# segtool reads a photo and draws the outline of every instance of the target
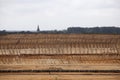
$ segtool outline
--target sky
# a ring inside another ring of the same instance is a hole
[[[56,30],[54,29],[60,30],[67,29],[67,27],[78,27],[78,26],[83,27],[87,27],[106,26],[116,26],[120,27],[120,0],[0,0],[0,30],[36,30],[38,24],[40,28],[40,30]]]

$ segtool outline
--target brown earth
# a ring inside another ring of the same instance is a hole
[[[113,75],[108,74],[98,75],[100,74],[96,75],[97,74],[89,75],[84,75],[86,74],[82,75],[74,74],[75,75],[71,74],[73,75],[67,74],[68,75],[64,74],[63,75],[61,74],[57,75],[59,74],[54,75],[56,74],[52,75],[46,74],[41,75],[43,74],[36,74],[32,75],[34,74],[29,75],[25,74],[19,75],[21,74],[14,75],[8,74],[10,75],[0,75],[0,79],[3,80],[120,80],[120,74],[114,74],[116,75],[112,74]]]
[[[9,34],[7,35],[0,35],[0,70],[120,70],[120,35],[110,35],[90,34]],[[78,72],[55,73],[56,72],[46,73],[36,73],[38,74],[32,73],[20,73],[22,74],[16,73],[4,73],[0,72],[0,80],[120,80],[120,72],[118,73],[92,73],[88,72],[84,73]]]

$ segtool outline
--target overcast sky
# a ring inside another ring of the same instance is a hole
[[[76,26],[80,26],[84,27],[89,26],[87,27],[96,26],[120,26],[120,0],[0,0],[0,30],[6,29],[7,30],[36,30],[37,25],[39,24],[41,30],[50,30],[59,29],[57,30],[66,29],[67,27]]]

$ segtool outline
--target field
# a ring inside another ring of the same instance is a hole
[[[120,80],[120,35],[116,35],[92,34],[7,34],[5,35],[0,35],[0,79],[3,80],[97,80]]]
[[[37,74],[35,75],[8,75],[0,76],[1,80],[120,80],[120,76],[118,75],[48,75],[44,74],[44,75]]]

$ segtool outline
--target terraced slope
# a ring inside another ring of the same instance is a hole
[[[96,71],[99,74],[116,74],[120,77],[120,35],[108,35],[90,34],[10,34],[6,35],[0,35],[0,74],[2,73],[7,74],[7,73],[11,74],[15,73],[19,73],[23,72],[25,74],[31,74],[35,73],[39,74],[43,73],[52,74],[56,72],[58,72],[61,74],[65,73],[66,74],[72,74],[76,73],[77,74],[81,74],[85,73],[85,74],[89,73],[90,74],[95,73],[96,75]],[[4,76],[0,76],[1,79]],[[118,79],[119,80],[118,77],[114,80]]]

